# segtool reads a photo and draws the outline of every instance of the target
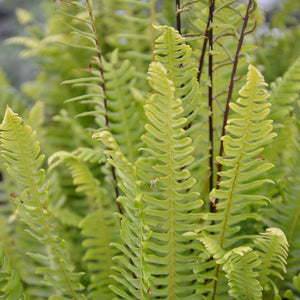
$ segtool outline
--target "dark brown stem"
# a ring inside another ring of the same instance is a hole
[[[102,56],[100,47],[99,42],[97,38],[97,33],[95,25],[95,21],[90,0],[86,0],[86,2],[88,6],[89,15],[92,23],[92,29],[95,37],[95,41],[97,49],[97,56],[99,63],[99,69],[102,80],[101,86],[103,91],[104,99],[103,99],[105,111],[105,126],[109,129],[108,109],[106,91],[106,87],[104,77],[104,73],[102,61]],[[117,178],[115,168],[114,166],[111,166],[112,176],[116,199],[119,197],[119,192],[117,182]],[[120,214],[123,214],[121,206],[119,202],[117,202],[118,210]]]
[[[214,168],[214,145],[213,141],[214,137],[213,130],[213,56],[211,52],[212,52],[213,48],[213,29],[211,25],[213,22],[213,14],[215,7],[215,0],[210,0],[209,19],[208,36],[209,48],[210,54],[209,52],[208,70],[208,74],[210,83],[208,89],[208,98],[209,120],[209,167],[210,171],[209,184],[209,190],[212,190],[213,186]],[[210,210],[211,212],[215,212],[215,207],[211,202],[210,204]]]
[[[180,35],[181,33],[181,14],[179,13],[177,13],[177,11],[179,11],[181,7],[180,6],[180,0],[175,0],[176,2],[176,24],[176,28]]]
[[[205,37],[203,43],[200,57],[199,62],[198,72],[197,77],[197,81],[200,82],[202,71],[204,63],[204,59],[206,51],[208,38],[209,30],[208,31],[211,22],[210,15],[209,15],[206,27],[205,33]]]
[[[226,132],[225,128],[227,123],[230,108],[229,105],[231,101],[235,81],[235,77],[239,60],[241,48],[242,48],[244,38],[248,22],[250,11],[251,13],[252,0],[249,0],[244,20],[237,48],[233,64],[233,70],[232,68],[231,78],[229,86],[224,116],[222,128],[222,137],[224,136]],[[222,139],[221,138],[219,156],[223,156],[224,148],[224,144]],[[221,177],[219,174],[217,177],[217,189],[219,189],[219,184],[221,181]],[[222,166],[219,162],[218,167],[218,172],[222,172]]]

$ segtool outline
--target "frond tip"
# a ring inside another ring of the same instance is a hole
[[[277,228],[267,228],[266,232],[260,234],[254,242],[260,251],[259,252],[259,257],[262,262],[259,266],[260,274],[260,280],[263,288],[265,289],[266,285],[269,284],[275,288],[275,294],[277,289],[275,284],[272,279],[272,277],[283,279],[281,273],[286,273],[286,263],[288,255],[288,248],[289,246],[285,235],[281,229]]]
[[[258,279],[259,272],[253,270],[258,268],[258,266],[261,262],[258,258],[258,254],[249,247],[238,247],[230,251],[224,256],[226,263],[224,264],[223,269],[226,273],[226,277],[228,278],[229,282],[228,284],[230,288],[229,295],[233,296],[236,299],[241,299],[256,300],[262,298],[262,288]]]

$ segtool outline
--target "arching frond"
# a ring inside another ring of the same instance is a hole
[[[275,296],[278,292],[276,285],[273,280],[273,277],[283,279],[282,273],[286,271],[286,262],[288,254],[288,248],[289,246],[285,234],[278,228],[267,228],[266,232],[259,235],[254,241],[259,250],[258,252],[261,263],[258,267],[259,271],[260,281],[263,288],[266,289],[266,285],[271,285],[270,287],[275,290]]]
[[[2,155],[6,162],[6,167],[9,173],[18,184],[23,191],[20,197],[20,201],[16,201],[21,218],[29,227],[28,231],[38,242],[42,243],[46,241],[49,247],[49,252],[48,256],[37,253],[28,253],[33,259],[41,262],[44,267],[37,268],[36,273],[45,275],[45,283],[55,288],[60,295],[58,299],[67,299],[71,296],[75,299],[84,299],[85,297],[79,293],[83,287],[79,281],[81,274],[72,272],[74,268],[69,260],[65,242],[54,232],[52,216],[49,210],[48,185],[45,176],[45,171],[40,166],[44,158],[40,153],[39,143],[35,139],[35,135],[30,127],[23,125],[23,120],[8,107],[5,114],[4,120],[0,126]]]

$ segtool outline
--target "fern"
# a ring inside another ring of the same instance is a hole
[[[267,284],[271,284],[275,291],[275,296],[278,292],[276,286],[270,276],[278,277],[283,279],[281,273],[286,271],[286,261],[288,254],[288,243],[284,234],[280,229],[276,228],[268,228],[265,233],[261,233],[254,242],[260,251],[259,252],[259,256],[262,262],[258,267],[261,285],[265,289]]]
[[[122,255],[118,255],[113,258],[115,263],[113,268],[116,272],[113,277],[117,283],[111,286],[112,290],[123,299],[147,299],[150,292],[152,293],[152,287],[149,279],[150,271],[145,261],[145,250],[146,246],[144,242],[149,234],[149,229],[144,225],[143,208],[143,204],[141,200],[142,195],[137,178],[136,172],[136,168],[124,157],[115,141],[109,132],[105,131],[100,133],[96,133],[93,137],[101,141],[108,149],[106,152],[109,157],[110,163],[115,166],[121,180],[120,187],[125,196],[120,196],[118,199],[122,206],[124,213],[121,220],[121,230],[120,234],[123,244],[118,243],[114,243],[113,246],[121,251]]]
[[[250,210],[252,205],[260,206],[266,204],[267,199],[264,195],[260,195],[252,192],[258,187],[271,180],[256,178],[261,174],[270,169],[273,165],[262,160],[260,156],[263,150],[263,145],[271,141],[277,135],[272,130],[271,120],[264,120],[268,113],[270,104],[266,102],[268,94],[263,88],[265,84],[261,75],[254,67],[249,65],[248,78],[246,85],[240,91],[240,97],[237,102],[230,105],[231,108],[236,114],[235,118],[229,120],[226,129],[228,133],[223,138],[224,143],[225,157],[217,157],[217,161],[227,168],[218,174],[222,177],[218,189],[213,189],[210,195],[210,199],[217,212],[213,214],[208,214],[205,218],[213,224],[207,226],[207,230],[214,233],[215,237],[221,248],[228,250],[238,242],[247,237],[243,235],[236,235],[240,232],[242,221],[250,218],[259,219],[258,214]],[[219,271],[218,265],[214,274],[218,277]],[[214,287],[214,294],[216,291],[216,284]]]
[[[80,222],[79,226],[82,230],[82,235],[87,238],[83,241],[83,245],[87,250],[82,260],[87,263],[88,270],[91,277],[91,282],[88,287],[90,299],[112,299],[113,295],[108,287],[111,283],[109,277],[112,264],[112,259],[115,254],[110,248],[110,243],[118,241],[118,221],[113,215],[113,211],[111,203],[104,198],[103,192],[100,187],[100,183],[95,179],[92,173],[83,162],[78,159],[75,154],[64,152],[57,152],[49,158],[49,162],[51,169],[63,163],[70,169],[74,183],[77,187],[76,192],[83,192],[95,202],[90,204],[91,208],[96,210],[89,214]]]
[[[44,170],[39,168],[45,156],[39,154],[40,150],[38,142],[35,141],[35,135],[29,126],[24,126],[21,118],[19,117],[8,107],[5,114],[4,119],[0,127],[1,133],[2,156],[6,161],[6,166],[9,173],[18,183],[20,187],[24,189],[20,197],[20,201],[17,201],[19,211],[22,219],[29,227],[27,230],[34,238],[41,242],[45,241],[49,242],[50,252],[48,257],[37,253],[27,253],[34,259],[42,262],[45,267],[39,267],[35,272],[45,274],[45,279],[48,284],[56,288],[60,296],[56,296],[56,299],[67,299],[71,296],[75,299],[85,299],[75,291],[83,289],[79,282],[80,274],[73,272],[73,268],[71,264],[68,260],[68,256],[66,250],[65,242],[54,233],[53,222],[51,219],[51,214],[48,210],[49,203],[48,194],[48,185],[45,176]]]
[[[228,284],[230,288],[228,293],[236,299],[262,299],[262,288],[258,279],[259,272],[253,271],[260,265],[260,261],[258,258],[258,254],[249,247],[238,247],[228,252],[224,257],[226,261],[222,269],[226,272],[226,276],[230,282]]]
[[[278,78],[275,82],[271,84],[272,93],[270,99],[270,101],[274,107],[271,113],[271,117],[275,122],[279,122],[283,120],[286,115],[293,110],[293,105],[299,97],[299,93],[300,87],[299,83],[300,77],[300,56],[290,67],[284,75],[283,78]]]
[[[19,94],[12,90],[2,73],[1,104],[4,112],[7,103],[23,113],[24,121],[8,107],[0,127],[2,158],[0,182],[0,225],[5,227],[1,234],[1,260],[0,297],[46,299],[174,299],[294,299],[298,297],[299,265],[299,123],[297,119],[299,111],[299,58],[283,76],[272,84],[269,93],[263,77],[248,61],[257,61],[260,51],[250,53],[254,39],[246,38],[262,21],[262,13],[254,0],[183,1],[103,0],[53,0],[56,13],[41,25],[32,16],[21,10],[16,11],[20,21],[26,23],[28,37],[11,39],[7,43],[23,44],[25,50],[20,54],[35,60],[39,68],[37,79],[23,85]],[[267,69],[260,67],[267,74],[276,74],[277,64],[270,64]],[[44,152],[50,165],[46,174],[44,161]],[[36,103],[31,110],[24,100]],[[273,143],[277,132],[279,138]]]
[[[147,192],[144,197],[145,207],[145,221],[152,231],[151,237],[147,243],[148,252],[147,261],[152,267],[153,294],[176,299],[184,297],[188,300],[195,292],[195,284],[196,276],[193,271],[194,265],[196,261],[195,242],[182,234],[187,231],[195,229],[195,224],[200,218],[199,210],[202,204],[197,193],[189,191],[195,183],[186,167],[190,165],[193,161],[191,154],[193,152],[192,141],[189,137],[185,137],[185,132],[183,128],[187,121],[183,116],[182,101],[175,98],[175,91],[173,82],[168,79],[166,70],[159,62],[151,64],[149,70],[149,83],[156,92],[145,106],[145,111],[150,123],[145,126],[147,133],[142,137],[147,146],[146,150],[149,154],[148,163],[153,162],[152,176],[156,179],[155,185],[160,192],[155,195]]]
[[[247,211],[250,205],[265,205],[267,200],[265,196],[251,194],[248,192],[271,180],[265,179],[255,179],[261,174],[273,167],[273,165],[262,160],[260,156],[263,150],[263,145],[272,140],[277,135],[272,130],[271,120],[264,120],[268,113],[270,104],[266,102],[268,95],[264,88],[265,84],[261,75],[254,67],[249,65],[248,79],[247,83],[240,92],[240,97],[236,103],[231,103],[231,109],[238,114],[236,118],[229,120],[228,124],[226,128],[228,134],[223,137],[225,150],[225,158],[219,157],[216,160],[228,169],[221,172],[222,180],[219,185],[220,189],[214,189],[211,193],[212,201],[219,199],[220,203],[216,204],[218,212],[216,216],[209,217],[220,221],[221,227],[214,231],[218,234],[218,239],[221,246],[226,248],[234,242],[233,237],[240,230],[237,223],[241,222],[243,217],[250,218],[257,218],[258,216]],[[242,210],[247,214],[243,215]]]
[[[280,161],[281,165],[277,172],[276,184],[273,197],[274,199],[271,206],[268,210],[263,210],[264,220],[268,226],[275,226],[281,228],[286,235],[287,240],[290,246],[289,253],[286,278],[290,280],[299,273],[300,256],[298,250],[300,241],[299,230],[300,207],[299,202],[299,185],[300,181],[299,174],[299,156],[298,154],[300,150],[299,137],[299,122],[293,118],[287,123],[290,129],[288,138],[285,147],[280,156]]]
[[[30,298],[24,292],[24,290],[19,277],[15,270],[13,269],[7,256],[5,252],[1,247],[0,249],[0,297],[4,299],[11,300],[19,299],[20,300],[29,300]]]

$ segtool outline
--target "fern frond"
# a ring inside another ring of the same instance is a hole
[[[282,279],[283,279],[282,273],[286,271],[286,262],[288,255],[288,248],[289,246],[285,235],[281,229],[277,228],[267,228],[266,232],[259,235],[254,241],[259,251],[258,252],[261,263],[258,267],[259,271],[260,281],[263,288],[266,289],[266,285],[269,284],[274,288],[276,294],[278,293],[276,285],[272,278],[276,277]]]
[[[122,254],[114,257],[114,264],[113,268],[116,273],[113,277],[117,283],[111,286],[112,290],[123,299],[131,300],[132,299],[148,299],[148,294],[152,287],[149,281],[149,270],[145,260],[145,246],[144,242],[149,234],[149,230],[144,225],[143,218],[143,205],[141,199],[142,195],[137,178],[135,166],[128,161],[122,153],[111,134],[107,131],[95,133],[93,137],[101,141],[108,149],[106,152],[109,157],[109,162],[116,168],[119,179],[119,185],[125,196],[120,196],[118,199],[122,206],[123,214],[121,217],[121,232],[120,234],[123,244],[117,243],[112,244],[116,249],[120,250]]]
[[[290,67],[283,76],[282,78],[278,78],[275,82],[271,83],[271,94],[270,101],[272,104],[272,108],[270,116],[275,123],[280,122],[293,110],[293,105],[299,97],[300,85],[300,56]]]
[[[28,253],[33,259],[41,262],[45,267],[39,267],[36,271],[37,274],[44,274],[45,278],[45,283],[55,288],[60,295],[60,299],[67,299],[71,296],[75,299],[85,299],[85,297],[77,292],[83,288],[79,281],[81,274],[72,272],[74,268],[68,258],[65,242],[54,231],[52,216],[48,210],[49,204],[48,189],[49,189],[44,170],[39,168],[45,156],[39,154],[40,150],[39,144],[35,139],[35,135],[30,127],[23,125],[23,120],[8,107],[5,114],[4,120],[0,126],[1,134],[2,157],[6,160],[6,167],[9,173],[23,190],[19,201],[17,201],[19,211],[22,219],[29,227],[28,231],[35,239],[41,243],[45,243],[49,250],[48,256],[43,255],[36,253]]]
[[[173,28],[166,26],[155,27],[158,31],[162,32],[161,36],[156,40],[155,49],[155,60],[161,63],[165,67],[167,74],[169,80],[173,81],[175,89],[175,98],[181,99],[184,110],[184,115],[187,119],[186,127],[196,117],[199,109],[199,95],[200,97],[199,86],[196,76],[198,71],[195,63],[191,57],[192,50],[190,46],[186,45],[183,37],[176,31]]]
[[[115,51],[112,55],[111,60],[109,64],[104,64],[104,77],[106,84],[106,90],[108,110],[108,114],[110,129],[124,155],[125,155],[131,163],[136,159],[138,149],[141,145],[140,138],[143,132],[142,117],[143,115],[142,106],[137,103],[133,97],[131,91],[131,87],[133,83],[134,72],[134,68],[130,63],[128,59],[121,63],[118,58],[118,51]]]
[[[5,249],[0,248],[0,286],[1,298],[8,300],[16,300],[14,299],[23,300],[29,300],[30,298],[25,293],[22,285],[20,281],[20,278],[16,271],[13,269],[7,256],[4,250]]]
[[[191,177],[190,172],[186,169],[193,161],[192,153],[194,149],[191,138],[187,137],[184,127],[187,123],[187,119],[182,117],[183,112],[182,101],[176,98],[174,84],[168,77],[167,72],[161,63],[155,62],[150,65],[148,79],[150,85],[156,92],[145,106],[145,112],[149,122],[145,127],[147,132],[142,138],[146,145],[144,149],[149,154],[145,161],[152,165],[151,175],[155,181],[155,193],[150,186],[143,197],[145,205],[145,221],[152,231],[151,237],[147,243],[148,250],[147,261],[152,274],[151,279],[154,285],[152,293],[163,298],[188,299],[196,294],[196,283],[197,277],[194,271],[199,246],[195,238],[183,234],[188,231],[192,231],[196,229],[201,216],[199,212],[203,202],[199,198],[199,194],[191,191],[195,183],[195,179]]]
[[[228,121],[226,128],[227,134],[223,137],[225,154],[224,157],[217,157],[216,159],[223,167],[223,171],[219,172],[221,179],[217,188],[213,189],[210,194],[210,199],[212,203],[216,208],[216,213],[209,213],[203,216],[209,223],[202,229],[208,232],[212,232],[220,247],[226,251],[244,239],[249,237],[246,233],[240,234],[242,222],[250,218],[258,220],[261,218],[256,211],[251,209],[253,206],[260,207],[267,204],[268,199],[265,195],[261,195],[257,188],[271,180],[267,179],[261,178],[263,173],[274,166],[262,159],[263,145],[272,141],[276,134],[272,132],[272,120],[265,120],[270,110],[269,108],[270,104],[266,102],[268,94],[264,88],[266,85],[261,74],[250,64],[245,86],[239,91],[240,97],[236,103],[230,103],[231,110],[235,113],[234,117]],[[213,295],[215,295],[219,281],[214,281]],[[215,271],[215,278],[218,278],[220,268],[217,264]]]
[[[112,259],[115,255],[116,251],[110,248],[110,244],[118,241],[118,231],[119,233],[118,221],[114,214],[113,206],[105,199],[99,182],[88,168],[74,153],[62,152],[58,152],[50,157],[48,161],[51,169],[63,163],[70,169],[73,179],[74,184],[77,185],[76,192],[83,192],[94,201],[93,206],[96,210],[89,214],[80,222],[79,226],[82,230],[82,235],[86,238],[82,244],[87,250],[82,260],[87,263],[88,270],[91,277],[91,282],[88,287],[90,299],[112,299],[114,295],[108,287],[112,282],[110,278],[112,263]]]
[[[264,145],[271,141],[277,135],[272,132],[272,120],[265,120],[270,110],[269,108],[270,104],[266,102],[268,94],[264,88],[265,84],[262,76],[251,64],[249,67],[247,83],[240,91],[240,97],[236,103],[231,103],[231,108],[236,114],[236,118],[229,120],[226,127],[227,135],[223,137],[225,153],[225,157],[217,157],[217,161],[227,169],[219,173],[223,180],[219,183],[219,189],[214,189],[211,193],[212,201],[218,198],[217,210],[217,214],[211,214],[208,218],[215,221],[220,225],[213,230],[217,236],[221,247],[225,249],[234,242],[230,239],[240,230],[238,223],[248,218],[258,218],[257,214],[250,213],[248,209],[252,205],[265,205],[267,200],[265,196],[253,193],[254,189],[271,180],[265,179],[259,179],[258,176],[274,166],[270,163],[266,162],[260,158]]]
[[[282,148],[283,151],[279,153],[280,157],[279,166],[273,176],[276,180],[275,188],[270,192],[273,198],[271,205],[268,210],[265,209],[262,211],[265,223],[269,226],[281,228],[286,235],[287,240],[290,246],[287,269],[287,274],[285,278],[287,282],[289,281],[300,272],[300,255],[298,250],[300,245],[300,204],[299,200],[300,186],[300,160],[299,156],[300,150],[300,130],[299,121],[293,118],[284,124],[289,128],[287,140]]]
[[[230,288],[228,293],[236,299],[242,299],[255,300],[262,299],[262,288],[258,279],[259,272],[255,271],[259,266],[261,262],[258,258],[258,254],[249,247],[239,247],[232,250],[225,254],[224,258],[226,261],[222,268],[226,272],[226,276],[229,280],[228,284]]]

